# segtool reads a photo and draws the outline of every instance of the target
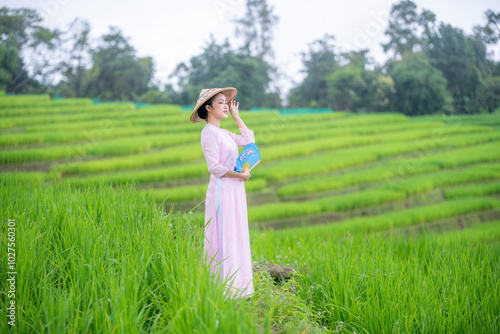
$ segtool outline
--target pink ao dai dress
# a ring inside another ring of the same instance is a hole
[[[255,143],[253,131],[245,128],[240,128],[241,135],[237,135],[225,129],[219,128],[207,122],[201,133],[201,144],[210,174],[210,180],[206,194],[205,207],[205,236],[204,249],[213,275],[218,275],[222,280],[227,282],[227,290],[233,299],[253,294],[254,290],[252,276],[251,252],[250,247],[245,182],[237,178],[221,177],[229,170],[234,170],[238,153],[238,146],[244,146],[250,143]]]

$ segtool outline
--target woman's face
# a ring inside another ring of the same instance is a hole
[[[224,119],[228,118],[228,113],[229,109],[227,99],[225,95],[221,93],[220,93],[215,96],[211,106],[207,106],[208,115],[212,115],[210,116],[217,119]]]

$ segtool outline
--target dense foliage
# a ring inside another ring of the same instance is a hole
[[[361,112],[400,110],[409,115],[444,113],[470,114],[493,113],[500,105],[500,65],[488,48],[498,45],[500,35],[500,15],[490,10],[485,11],[486,22],[475,26],[472,35],[441,21],[430,10],[420,9],[412,0],[402,0],[392,6],[386,32],[389,41],[382,45],[388,57],[386,64],[375,64],[368,55],[368,50],[341,51],[336,47],[334,32],[327,32],[324,37],[310,43],[307,51],[302,53],[304,77],[284,96],[279,83],[284,75],[274,63],[273,32],[279,20],[265,0],[247,0],[245,16],[233,20],[236,39],[220,43],[211,38],[199,54],[179,63],[170,75],[165,85],[165,78],[156,78],[154,60],[150,57],[138,57],[136,51],[119,29],[113,27],[96,41],[89,39],[90,27],[88,23],[77,19],[69,25],[67,31],[51,30],[42,26],[40,15],[33,9],[0,8],[0,33],[2,37],[0,48],[0,88],[9,93],[48,93],[53,96],[98,98],[102,100],[130,100],[157,103],[193,104],[202,88],[224,86],[237,86],[242,104],[248,108],[261,107],[282,108],[285,102],[290,107],[323,108]]]

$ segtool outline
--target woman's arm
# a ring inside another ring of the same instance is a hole
[[[240,173],[232,170],[228,170],[225,174],[220,177],[227,177],[238,178],[242,180],[243,181],[247,181],[250,177],[251,175],[249,170],[247,170],[243,172]]]
[[[238,146],[244,146],[250,143],[255,143],[254,132],[248,128],[242,120],[238,113],[238,109],[239,101],[236,105],[234,101],[231,101],[229,105],[230,111],[233,118],[235,122],[239,128],[241,135],[237,135],[225,129],[221,129],[224,131],[233,139]]]
[[[229,169],[223,165],[219,161],[219,137],[215,134],[208,135],[205,139],[202,133],[202,147],[203,153],[207,163],[208,171],[217,177],[221,177],[226,174]]]
[[[242,129],[240,128],[248,129],[244,122],[242,120],[238,114],[236,118],[233,117],[238,127],[238,128]]]
[[[240,117],[239,114],[239,101],[237,104],[233,99],[229,104],[229,110],[232,116],[238,127],[238,128],[242,128],[247,129],[246,125],[244,123]]]

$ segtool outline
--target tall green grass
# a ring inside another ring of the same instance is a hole
[[[42,183],[26,183],[4,180],[0,188],[3,209],[1,214],[0,245],[3,251],[0,256],[1,268],[7,268],[6,219],[14,219],[16,223],[17,319],[13,333],[43,332],[52,333],[128,333],[155,332],[182,333],[256,333],[260,318],[243,303],[224,298],[221,286],[215,282],[203,260],[203,221],[195,221],[191,215],[164,213],[157,208],[152,198],[146,193],[141,193],[130,187],[114,188],[105,187],[77,189],[64,185],[50,185]],[[7,306],[7,271],[0,270],[0,301]],[[8,333],[6,308],[1,308],[0,332]]]
[[[302,316],[310,308],[320,326],[339,332],[470,332],[496,332],[498,328],[500,269],[497,259],[500,254],[500,244],[481,244],[482,237],[475,238],[474,248],[467,239],[453,238],[446,242],[433,237],[406,239],[355,234],[349,236],[340,231],[326,228],[303,228],[299,230],[251,232],[253,258],[294,265],[298,271],[294,284],[284,286],[281,292],[256,279],[256,285],[259,289],[254,302],[238,303],[223,298],[221,288],[213,282],[200,257],[201,223],[188,214],[166,215],[156,209],[151,197],[129,188],[112,189],[107,187],[78,189],[63,186],[5,181],[1,190],[5,205],[1,220],[15,219],[17,224],[18,318],[17,333],[36,330],[48,332],[157,332],[252,333],[262,331],[270,332],[270,326],[287,320],[280,329],[292,333],[305,331]],[[6,274],[1,271],[0,279],[5,282]],[[6,322],[1,322],[2,331],[7,330]],[[0,263],[6,264],[3,253]],[[1,294],[3,303],[7,294]],[[288,320],[294,315],[296,322]]]
[[[258,256],[275,262],[293,265],[300,273],[296,278],[299,288],[298,294],[319,316],[318,323],[337,333],[497,333],[500,329],[500,261],[500,247],[497,228],[497,239],[485,238],[492,243],[486,243],[481,239],[453,238],[446,242],[431,235],[411,237],[353,234],[334,229],[310,227],[300,229],[258,232],[252,233],[252,248],[258,250]]]

